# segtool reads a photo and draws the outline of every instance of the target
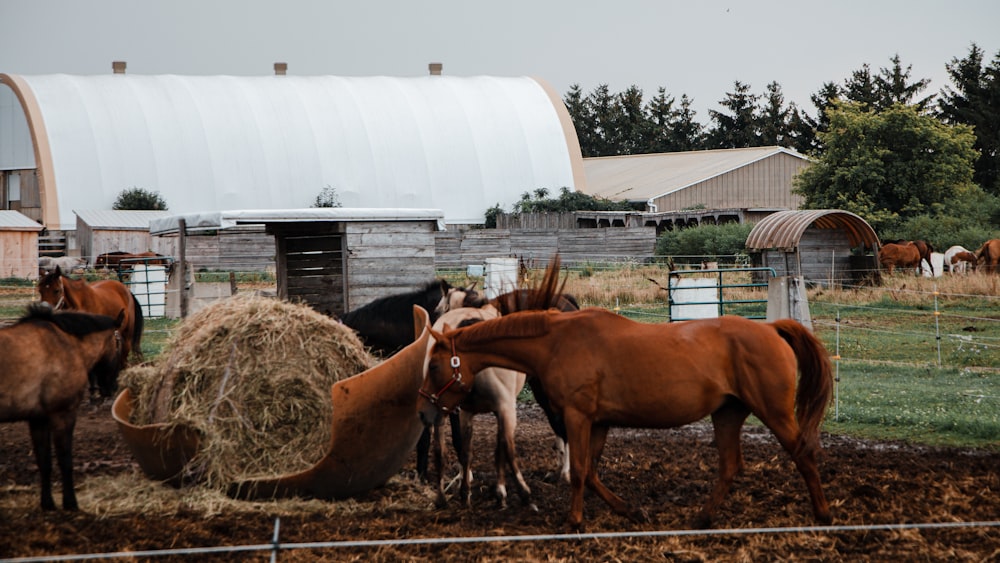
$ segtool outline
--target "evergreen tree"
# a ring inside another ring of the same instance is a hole
[[[750,86],[739,81],[735,81],[733,92],[727,93],[725,98],[718,103],[729,111],[728,113],[713,110],[709,111],[711,119],[716,125],[708,131],[707,144],[709,148],[740,148],[761,146],[759,123],[757,115],[757,103],[760,97],[751,93]]]
[[[974,180],[988,193],[1000,195],[1000,52],[998,52],[991,63],[984,67],[984,52],[973,42],[968,55],[964,59],[953,58],[946,68],[954,87],[946,86],[942,91],[938,101],[939,116],[948,124],[965,124],[973,127],[975,136],[975,148],[980,154],[975,166]]]

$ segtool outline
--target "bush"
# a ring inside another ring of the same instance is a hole
[[[340,208],[342,205],[339,199],[336,189],[331,186],[326,185],[316,197],[311,207],[316,208]]]
[[[695,256],[699,258],[709,256],[728,256],[746,253],[745,244],[753,224],[727,223],[720,225],[705,225],[686,228],[675,231],[666,231],[659,236],[656,243],[655,251],[656,255],[673,256]]]
[[[157,191],[149,191],[142,188],[132,187],[119,193],[113,205],[112,209],[117,210],[167,210],[168,207],[165,201]]]

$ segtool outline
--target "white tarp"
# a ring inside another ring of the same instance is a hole
[[[324,188],[333,188],[343,207],[442,208],[448,223],[482,223],[487,209],[498,204],[508,209],[523,193],[544,187],[554,194],[562,187],[575,189],[572,163],[580,159],[575,137],[568,140],[554,103],[541,83],[530,77],[448,77],[226,76],[130,75],[79,76],[55,75],[21,76],[39,105],[51,151],[61,228],[75,229],[74,209],[110,208],[120,191],[136,187],[161,193],[172,212],[184,213],[230,209],[304,208],[311,206]]]

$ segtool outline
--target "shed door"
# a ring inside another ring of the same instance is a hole
[[[304,302],[319,312],[329,315],[341,316],[345,311],[344,272],[343,234],[320,234],[298,235],[276,235],[278,291],[279,296],[288,300]]]

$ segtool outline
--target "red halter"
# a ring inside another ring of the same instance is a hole
[[[450,410],[448,407],[439,404],[439,400],[444,393],[455,384],[462,385],[462,376],[460,370],[461,361],[455,349],[455,342],[452,338],[452,356],[450,360],[450,364],[453,370],[451,379],[447,382],[435,393],[429,393],[421,387],[419,393],[430,401],[433,405],[438,406],[443,413],[448,414]],[[456,405],[455,410],[460,410]]]

